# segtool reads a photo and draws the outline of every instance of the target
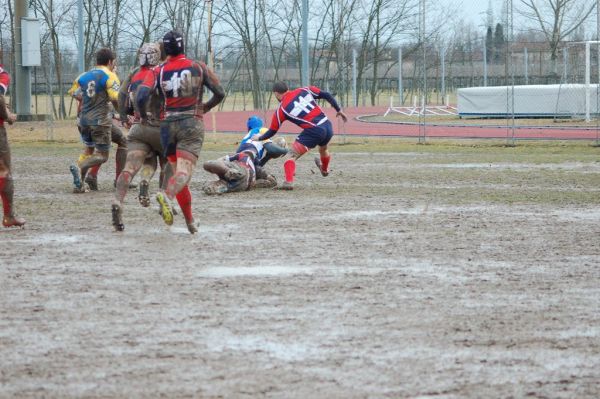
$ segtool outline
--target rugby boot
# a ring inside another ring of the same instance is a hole
[[[186,222],[187,227],[190,234],[194,234],[198,232],[198,223],[196,223],[194,219],[191,220]]]
[[[19,217],[13,214],[11,214],[3,217],[3,219],[2,223],[4,227],[22,227],[24,226],[26,222],[24,218]]]
[[[89,174],[85,177],[84,181],[88,186],[90,191],[98,191],[98,189],[97,176],[89,175]]]
[[[160,192],[156,195],[156,199],[159,204],[160,208],[159,212],[161,215],[165,224],[169,225],[169,226],[173,224],[173,208],[166,194]]]
[[[293,190],[293,184],[294,183],[285,181],[285,183],[284,181],[280,187],[279,185],[279,189],[282,190]]]
[[[314,160],[315,163],[321,173],[323,177],[327,177],[329,175],[329,171],[324,171],[322,168],[322,163],[319,157],[315,157]]]
[[[149,207],[150,205],[149,188],[149,182],[146,180],[141,180],[139,185],[139,189],[138,200],[141,206],[144,207]]]
[[[124,230],[124,226],[122,218],[122,209],[120,205],[118,204],[113,204],[111,209],[112,217],[112,224],[116,232],[117,231],[122,231]]]
[[[69,169],[73,177],[73,192],[76,193],[81,193],[85,192],[80,176],[79,168],[75,165],[73,164],[71,165],[70,165]]]

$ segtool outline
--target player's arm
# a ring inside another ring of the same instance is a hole
[[[314,86],[311,86],[310,89],[315,95],[315,99],[325,99],[336,111],[336,116],[341,117],[344,122],[348,121],[345,113],[341,109],[338,103],[331,93],[322,90]]]
[[[131,115],[133,113],[133,109],[131,105],[128,100],[128,88],[133,72],[121,83],[118,93],[118,110],[120,117],[121,123],[125,123],[127,120],[127,115]]]
[[[10,112],[6,103],[4,96],[8,88],[9,82],[10,84],[10,79],[8,74],[3,71],[0,75],[0,119],[7,121],[10,125],[16,121],[16,115]]]
[[[68,92],[69,95],[74,98],[78,101],[82,101],[82,92],[79,83],[79,79],[81,76],[80,74],[74,81]]]
[[[203,84],[212,92],[212,96],[207,102],[202,105],[204,114],[208,112],[220,103],[221,103],[225,96],[225,92],[216,74],[203,63],[200,63],[200,67],[201,67],[204,78]]]
[[[114,105],[115,109],[119,109],[118,99],[119,95],[120,86],[120,82],[116,74],[110,72],[106,81],[106,91],[108,95],[109,99]]]
[[[16,120],[16,115],[9,111],[8,107],[6,104],[5,100],[4,95],[0,95],[0,119],[7,121],[8,124],[12,125]]]
[[[145,75],[144,79],[138,87],[135,94],[135,99],[134,108],[139,112],[141,121],[143,124],[146,123],[147,116],[145,111],[146,109],[146,105],[150,99],[153,92],[157,87],[157,78],[156,73],[157,72],[153,71]]]
[[[281,105],[274,114],[270,125],[268,130],[264,134],[260,135],[255,135],[251,140],[257,141],[261,141],[266,140],[274,136],[277,132],[285,119],[285,115],[282,110]]]

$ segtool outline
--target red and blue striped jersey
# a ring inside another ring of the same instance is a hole
[[[201,103],[203,84],[203,71],[200,64],[185,57],[182,53],[181,55],[170,57],[167,61],[159,67],[158,85],[163,95],[164,101],[163,114],[160,119],[178,119],[186,117],[196,117],[201,119],[203,115],[203,108]]]
[[[322,90],[315,86],[309,86],[295,89],[287,92],[283,95],[280,105],[273,117],[269,129],[274,132],[278,131],[282,123],[287,120],[297,125],[303,129],[305,129],[317,126],[328,120],[316,100],[323,98],[332,104],[337,111],[340,110],[339,106],[330,94]]]

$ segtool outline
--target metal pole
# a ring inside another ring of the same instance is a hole
[[[590,116],[590,63],[591,65],[590,58],[590,43],[589,41],[585,43],[585,121],[589,123],[591,119]]]
[[[446,91],[445,76],[445,49],[443,46],[441,49],[441,85],[442,103],[443,105],[447,105],[449,104],[445,104]]]
[[[528,75],[528,51],[526,47],[524,49],[524,70],[525,80],[525,84],[529,84]]]
[[[83,0],[78,0],[78,41],[79,39],[78,48],[78,70],[79,74],[83,73],[85,69],[84,41],[84,34],[83,11]]]
[[[308,39],[308,0],[303,0],[302,3],[302,86],[309,86],[309,57],[308,50],[309,52]]]
[[[208,16],[207,17],[207,25],[208,23],[207,32],[207,41],[208,63],[209,69],[214,70],[214,58],[212,46],[212,0],[205,0],[208,9],[207,12]],[[215,111],[213,110],[211,113],[211,118],[213,129],[213,133],[217,132]]]
[[[403,104],[403,91],[402,70],[402,49],[403,48],[399,47],[398,52],[398,63],[399,67],[398,68],[398,92],[400,104],[401,107]]]
[[[421,8],[420,13],[420,22],[419,26],[420,30],[420,42],[422,53],[422,77],[423,81],[422,106],[421,112],[419,114],[419,135],[418,144],[425,144],[426,129],[425,118],[426,114],[427,92],[427,75],[426,52],[425,36],[426,26],[425,28],[426,20],[426,0],[421,0],[420,5]]]
[[[568,51],[567,47],[564,47],[563,50],[563,83],[567,83],[568,69]]]
[[[485,38],[483,40],[483,86],[487,88],[487,46]]]
[[[352,49],[352,90],[353,96],[352,103],[354,107],[358,107],[357,88],[357,54],[356,49]]]
[[[22,54],[22,26],[21,22],[23,18],[27,17],[27,13],[28,9],[26,0],[15,0],[14,25],[15,23],[15,56],[16,60],[15,81],[15,93],[11,93],[15,98],[15,110],[18,116],[25,116],[21,119],[29,120],[31,115],[31,76],[29,67],[23,67]]]

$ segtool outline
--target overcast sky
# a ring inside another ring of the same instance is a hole
[[[488,8],[489,4],[488,0],[462,0],[463,7],[462,9],[465,20],[471,21],[477,26],[484,23],[487,17],[486,15]],[[499,10],[502,6],[502,1],[496,0],[492,0],[492,7],[494,14],[494,19],[498,19],[500,17]]]

